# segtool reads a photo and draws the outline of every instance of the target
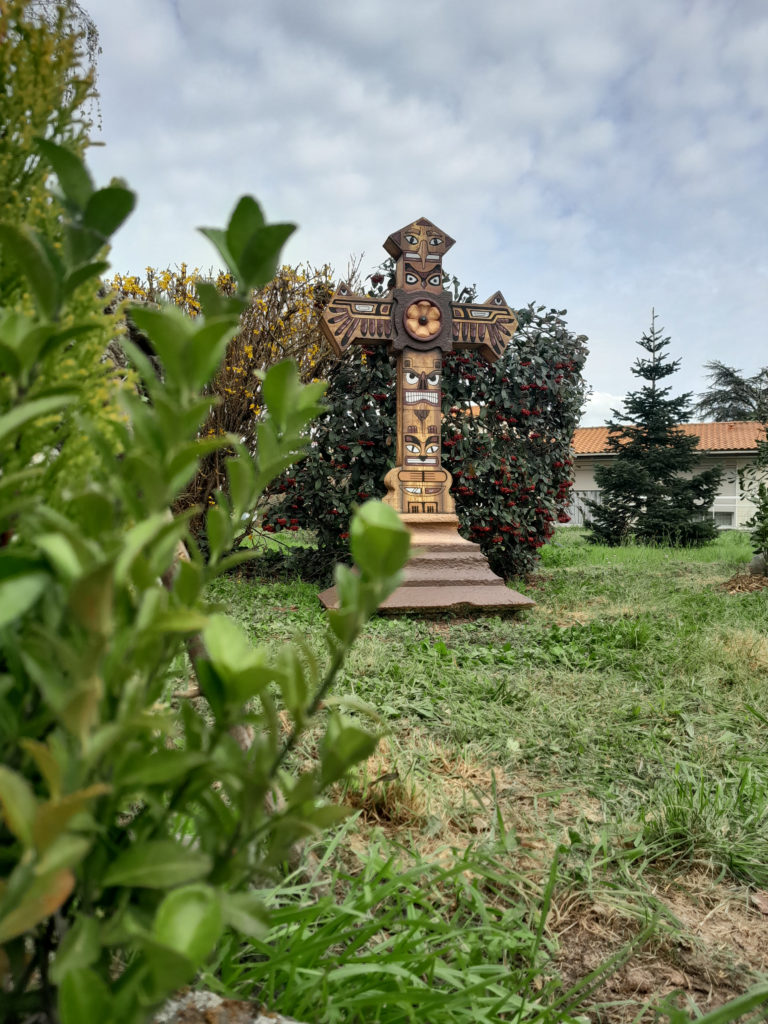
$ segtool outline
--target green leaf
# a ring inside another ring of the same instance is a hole
[[[70,833],[64,833],[54,841],[37,863],[35,869],[35,874],[41,875],[80,865],[90,851],[93,842],[91,838]]]
[[[152,628],[161,633],[194,633],[202,631],[208,623],[208,616],[199,610],[194,608],[175,608],[161,614],[154,619]]]
[[[237,317],[227,316],[207,321],[195,331],[190,344],[190,364],[187,371],[192,386],[196,389],[202,389],[216,372],[226,352],[229,342],[238,331],[239,323]]]
[[[110,237],[128,217],[135,206],[136,196],[131,190],[117,186],[109,186],[94,193],[89,199],[83,215],[83,221],[84,225],[97,231],[106,239]]]
[[[61,1024],[111,1024],[112,1019],[113,999],[103,978],[89,967],[81,967],[68,972],[61,980],[58,996],[58,1011]]]
[[[341,778],[351,766],[368,757],[375,751],[379,741],[378,737],[340,719],[332,720],[324,741],[321,772],[322,784],[326,785]]]
[[[151,840],[131,847],[118,856],[108,869],[103,880],[105,886],[122,886],[152,888],[167,888],[199,879],[210,871],[212,864],[210,857],[170,840]]]
[[[73,393],[62,392],[62,393],[31,399],[15,407],[11,411],[0,417],[0,441],[17,431],[31,420],[56,412],[73,402],[77,396]]]
[[[221,893],[221,904],[224,923],[250,938],[259,939],[264,938],[268,931],[269,921],[269,912],[258,895],[254,892]]]
[[[203,640],[211,660],[219,672],[236,673],[244,664],[255,661],[256,651],[240,625],[224,614],[211,615],[203,634]]]
[[[0,373],[5,374],[14,379],[20,375],[21,367],[21,362],[18,355],[12,347],[3,341],[0,341]]]
[[[111,635],[114,627],[113,602],[114,584],[111,565],[103,565],[86,574],[75,582],[69,593],[69,607],[76,621],[90,632],[105,637]]]
[[[82,284],[92,278],[97,278],[107,270],[109,269],[110,264],[106,261],[95,261],[81,266],[67,274],[64,279],[62,285],[63,296],[65,297],[71,294]]]
[[[76,223],[65,223],[64,227],[65,249],[69,266],[76,268],[86,264],[90,265],[92,260],[105,247],[105,240],[101,233]],[[66,280],[79,271],[73,270],[63,279]],[[68,294],[73,289],[67,288],[63,294]]]
[[[212,242],[224,260],[228,269],[238,276],[238,267],[231,254],[228,247],[225,230],[215,228],[201,228],[197,229]]]
[[[297,393],[301,388],[296,365],[292,360],[284,360],[271,367],[265,376],[262,386],[262,394],[269,411],[270,416],[281,430],[284,425],[289,411],[295,408],[295,401]]]
[[[227,460],[226,466],[230,487],[230,495],[233,505],[233,515],[240,516],[250,511],[255,496],[256,482],[256,474],[253,460],[245,454]]]
[[[377,580],[392,576],[401,569],[407,560],[410,547],[410,534],[395,510],[381,502],[371,499],[358,509],[350,524],[350,546],[353,557],[364,577]]]
[[[167,306],[159,310],[143,306],[132,306],[129,311],[129,317],[136,327],[150,338],[153,346],[167,374],[172,376],[179,382],[186,382],[189,377],[189,370],[185,360],[185,350],[194,331],[191,320],[175,307]]]
[[[19,740],[19,745],[30,755],[45,781],[51,797],[55,799],[59,797],[61,790],[61,769],[48,744],[31,738],[24,737]]]
[[[35,878],[16,907],[0,919],[0,945],[28,931],[47,918],[62,906],[71,893],[75,882],[74,876],[71,871],[64,869]]]
[[[296,230],[296,224],[269,224],[253,234],[246,244],[237,262],[239,284],[244,288],[264,287],[276,274],[283,246],[292,233]]]
[[[177,750],[161,750],[145,755],[144,760],[136,764],[132,761],[127,770],[116,777],[116,785],[123,789],[128,789],[169,783],[186,775],[194,769],[208,762],[208,756],[200,752]]]
[[[209,507],[206,516],[206,530],[209,546],[209,557],[211,562],[215,564],[220,555],[231,549],[234,537],[233,528],[230,516],[223,506],[218,503]]]
[[[202,585],[202,573],[200,568],[195,562],[183,560],[178,564],[177,573],[174,582],[174,594],[183,605],[190,606],[198,599]]]
[[[9,829],[26,848],[32,845],[32,829],[37,808],[37,803],[31,786],[21,775],[0,764],[0,803],[5,821]]]
[[[72,818],[86,808],[93,799],[109,792],[111,787],[102,783],[95,783],[85,788],[56,799],[38,804],[32,829],[34,844],[40,853],[44,853],[66,828]]]
[[[142,935],[137,938],[145,960],[149,967],[149,999],[153,1002],[160,1002],[191,981],[197,970],[197,966],[185,955],[157,941],[150,935]]]
[[[59,577],[65,581],[70,582],[79,576],[82,571],[82,566],[74,547],[66,537],[59,533],[48,533],[38,535],[35,539],[35,545],[46,555],[49,562]]]
[[[85,208],[94,190],[94,186],[84,162],[73,152],[65,147],[41,138],[36,138],[35,142],[38,149],[50,164],[58,178],[62,191],[67,199],[81,211]]]
[[[32,607],[52,581],[49,573],[41,571],[35,571],[0,580],[0,627],[7,625],[23,615],[28,609]]]
[[[99,935],[99,926],[96,919],[79,914],[73,925],[65,935],[59,946],[50,971],[51,977],[55,984],[61,985],[65,977],[71,971],[89,967],[98,960],[101,950]]]
[[[145,547],[158,537],[160,533],[169,526],[167,512],[157,512],[130,529],[126,534],[123,541],[123,548],[115,565],[115,581],[121,584],[125,582],[134,560]]]
[[[164,898],[156,913],[153,928],[154,937],[164,945],[187,957],[198,967],[215,946],[223,931],[222,909],[217,891],[206,885],[193,885],[176,889]]]
[[[49,320],[54,319],[59,307],[60,295],[60,284],[58,275],[45,250],[32,230],[26,224],[19,227],[8,224],[0,224],[0,243],[6,251],[18,264],[26,278],[37,309],[42,317]]]
[[[232,703],[241,704],[258,694],[269,683],[275,680],[282,681],[282,673],[278,668],[269,664],[266,649],[254,648],[238,624],[225,615],[212,615],[203,633],[203,639],[215,676],[226,688],[226,699]]]
[[[253,197],[245,195],[238,202],[231,216],[226,233],[226,242],[228,250],[238,263],[247,244],[251,238],[257,231],[265,226],[265,220],[259,204]]]

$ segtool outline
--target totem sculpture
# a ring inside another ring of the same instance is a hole
[[[442,353],[457,349],[474,349],[491,362],[499,358],[517,327],[517,319],[499,291],[482,304],[453,302],[443,287],[442,258],[455,241],[424,217],[389,236],[383,246],[395,260],[395,287],[382,299],[356,295],[345,284],[339,287],[324,312],[321,323],[324,334],[338,355],[352,344],[386,344],[397,356],[397,465],[385,475],[386,496],[382,499],[396,509],[412,532],[412,544],[418,549],[406,568],[404,585],[381,606],[384,611],[450,607],[465,604],[488,608],[525,607],[535,603],[509,589],[491,571],[478,546],[460,537],[451,490],[452,476],[441,466],[441,393]],[[336,603],[333,587],[319,596],[327,607]]]

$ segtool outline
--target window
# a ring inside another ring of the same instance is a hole
[[[715,524],[718,528],[729,527],[733,526],[733,511],[715,511],[714,516]]]

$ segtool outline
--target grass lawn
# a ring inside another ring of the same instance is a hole
[[[579,530],[563,528],[544,550],[539,572],[520,588],[536,600],[537,608],[513,618],[374,619],[367,627],[334,692],[369,703],[381,714],[386,734],[378,752],[338,796],[359,812],[342,831],[315,844],[305,865],[275,894],[276,922],[268,939],[244,951],[231,946],[205,980],[232,995],[255,996],[307,1021],[664,1020],[679,1005],[691,1019],[738,995],[768,974],[768,591],[724,586],[751,558],[747,537],[730,531],[702,550],[593,547]],[[322,614],[313,585],[261,584],[232,577],[217,582],[215,593],[261,643],[300,633],[321,649]],[[319,1019],[317,985],[327,1006]],[[312,757],[311,736],[299,756]]]

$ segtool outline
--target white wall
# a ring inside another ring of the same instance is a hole
[[[689,476],[718,465],[724,470],[719,490],[713,505],[712,512],[719,526],[741,528],[754,512],[754,503],[740,496],[738,477],[738,471],[754,462],[754,456],[721,456],[715,454],[701,457]],[[576,456],[574,460],[574,502],[578,507],[580,497],[594,498],[599,491],[594,476],[595,465],[606,465],[611,459],[586,456]],[[583,518],[577,507],[569,511],[572,516],[572,525],[581,525]]]

